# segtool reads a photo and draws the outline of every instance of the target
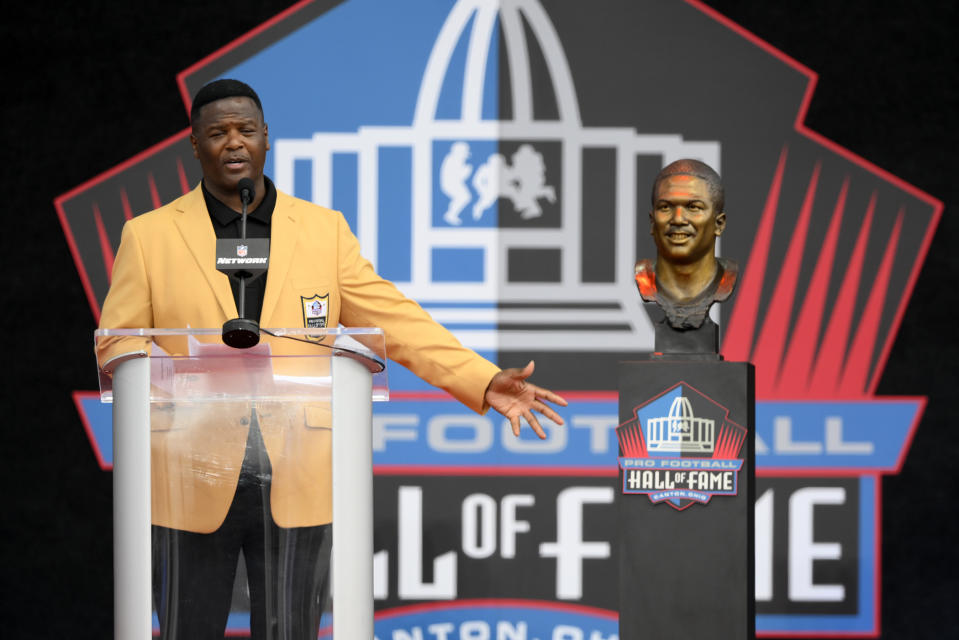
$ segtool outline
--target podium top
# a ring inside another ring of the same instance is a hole
[[[113,402],[113,372],[121,363],[134,358],[150,358],[151,402],[206,402],[233,401],[239,398],[275,401],[313,401],[329,399],[332,368],[330,362],[333,357],[346,357],[358,362],[371,372],[373,379],[372,400],[377,401],[388,400],[385,335],[380,328],[347,328],[325,329],[291,328],[261,328],[260,344],[248,349],[238,349],[222,344],[222,328],[142,329],[99,329],[94,332],[95,346],[99,367],[101,401]]]

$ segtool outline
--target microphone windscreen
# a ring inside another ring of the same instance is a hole
[[[243,178],[237,183],[241,201],[248,204],[253,201],[255,194],[255,186],[253,181],[249,178]]]

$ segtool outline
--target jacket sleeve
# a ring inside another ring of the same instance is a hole
[[[146,269],[142,246],[133,221],[128,221],[123,228],[120,245],[114,262],[110,288],[102,307],[99,325],[100,329],[152,328],[154,320],[149,281]],[[151,340],[147,338],[114,336],[97,339],[96,352],[98,364],[102,370],[109,372],[122,361],[134,357],[141,357],[149,355]]]
[[[478,413],[484,413],[488,408],[484,399],[486,389],[491,379],[500,369],[494,364],[462,345],[451,332],[437,322],[414,301],[406,297],[390,282],[377,275],[369,261],[362,257],[358,241],[351,231],[342,215],[337,213],[338,237],[338,281],[342,302],[341,322],[346,326],[383,328],[386,335],[388,356],[427,382],[448,392],[455,398]]]

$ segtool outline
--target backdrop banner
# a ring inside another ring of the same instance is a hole
[[[881,477],[898,473],[926,403],[923,397],[876,397],[875,391],[943,207],[938,201],[803,126],[815,81],[814,73],[697,1],[610,0],[601,4],[540,0],[411,0],[403,2],[313,0],[302,2],[179,75],[184,105],[201,85],[217,77],[236,77],[254,86],[262,100],[272,144],[265,169],[278,189],[342,211],[377,269],[469,345],[505,368],[536,359],[536,382],[566,395],[565,428],[546,422],[547,440],[539,441],[528,431],[516,440],[498,415],[477,416],[391,363],[392,402],[376,407],[374,422],[377,636],[385,638],[611,638],[617,629],[614,484],[617,476],[617,364],[652,352],[654,334],[633,281],[633,264],[656,253],[648,232],[649,190],[659,168],[683,156],[703,160],[719,171],[725,183],[728,226],[718,251],[743,269],[737,292],[717,316],[725,359],[756,365],[756,627],[759,635],[866,635],[879,633]],[[94,316],[99,316],[123,222],[195,188],[201,175],[185,130],[56,199],[58,213]],[[104,469],[112,463],[109,413],[86,391],[74,396]]]

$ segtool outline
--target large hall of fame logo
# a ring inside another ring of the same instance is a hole
[[[653,337],[649,321],[637,308],[634,284],[628,268],[616,269],[603,278],[591,276],[581,236],[590,232],[592,209],[583,206],[587,148],[611,153],[621,190],[605,195],[615,206],[613,227],[603,249],[622,257],[622,266],[636,262],[637,196],[631,185],[639,156],[661,164],[683,157],[696,157],[720,168],[720,144],[716,141],[687,141],[679,134],[641,134],[628,128],[584,127],[566,54],[548,14],[537,0],[496,1],[460,0],[451,7],[436,36],[420,79],[412,122],[401,126],[360,125],[355,133],[316,131],[307,140],[275,136],[275,174],[278,187],[294,193],[306,192],[301,181],[307,181],[314,201],[332,203],[338,189],[357,192],[357,230],[364,252],[383,274],[454,330],[467,345],[477,349],[612,350],[650,350]],[[533,84],[534,77],[552,88],[551,118],[537,117]],[[385,199],[381,179],[400,174],[411,191],[403,200]],[[387,229],[410,228],[409,243],[396,243],[381,222],[389,215]],[[545,68],[538,78],[530,60],[536,54],[545,57]],[[456,328],[465,318],[470,318],[470,328]]]
[[[877,633],[876,519],[883,473],[897,473],[923,406],[922,398],[874,399],[874,392],[941,211],[942,204],[803,126],[816,75],[696,1],[610,1],[598,12],[588,3],[523,0],[378,1],[306,0],[182,73],[179,80],[186,105],[200,85],[218,76],[238,77],[255,86],[263,99],[273,143],[266,168],[280,189],[343,211],[378,271],[420,302],[470,346],[493,355],[537,351],[559,356],[558,388],[613,389],[608,373],[621,354],[652,350],[653,334],[635,292],[631,265],[648,250],[646,189],[658,168],[680,157],[700,158],[722,172],[732,219],[719,251],[744,265],[744,275],[733,305],[722,310],[725,358],[755,363],[757,372],[757,511],[779,519],[779,495],[797,489],[784,481],[815,478],[828,494],[837,477],[862,506],[848,515],[858,530],[855,599],[791,609],[776,580],[757,582],[759,633]],[[189,191],[200,177],[185,130],[57,199],[56,206],[93,312],[98,318],[124,221]],[[693,71],[702,95],[724,97],[704,110],[692,100],[655,100],[650,95],[686,96],[685,74],[662,75],[662,52],[669,50],[671,65]],[[99,453],[109,450],[109,420],[89,393],[76,399]],[[615,471],[615,432],[608,432],[609,459],[590,458],[571,428],[563,464]],[[422,446],[415,453],[422,466],[452,467],[451,459]],[[475,465],[524,465],[523,455],[501,450]],[[377,457],[380,464],[400,464],[399,443],[393,443]],[[685,28],[682,48],[670,39],[677,23]],[[770,546],[777,554],[782,531],[768,531]],[[616,425],[614,403],[607,402],[611,426]],[[417,383],[397,376],[400,390]],[[762,487],[776,479],[775,498]]]

